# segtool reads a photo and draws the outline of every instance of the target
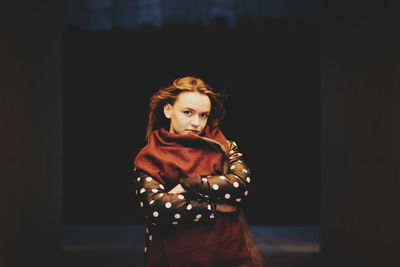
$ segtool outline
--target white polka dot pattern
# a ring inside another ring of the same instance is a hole
[[[147,211],[145,217],[149,224],[156,226],[163,224],[168,225],[183,224],[186,222],[196,222],[200,220],[213,220],[217,216],[213,212],[215,203],[225,203],[238,206],[245,200],[249,193],[247,186],[250,182],[251,173],[243,161],[242,154],[238,152],[237,146],[235,142],[230,142],[230,153],[227,159],[229,164],[227,172],[201,177],[180,177],[180,182],[185,190],[192,194],[182,193],[175,194],[169,193],[166,189],[167,187],[143,172],[139,170],[134,172],[134,183],[136,183],[136,188],[135,192],[138,199],[139,206]]]
[[[250,171],[244,163],[243,154],[238,151],[237,143],[233,142],[230,142],[230,146],[228,158],[228,170],[226,173],[215,175],[209,175],[201,177],[197,179],[189,178],[182,178],[181,182],[184,187],[192,190],[203,198],[209,199],[211,202],[218,203],[225,203],[233,205],[240,205],[245,199],[249,192],[247,187],[250,182]]]

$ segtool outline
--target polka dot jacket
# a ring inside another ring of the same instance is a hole
[[[188,193],[176,194],[169,193],[165,186],[139,169],[135,169],[134,174],[135,191],[137,200],[145,215],[146,223],[151,227],[159,226],[178,225],[186,223],[191,223],[206,222],[214,220],[217,215],[215,209],[215,205],[219,203],[225,203],[230,205],[239,206],[244,200],[248,194],[248,187],[251,181],[251,175],[249,170],[243,160],[243,156],[240,152],[236,143],[229,141],[229,156],[228,172],[220,175],[184,177],[179,180],[181,184]],[[148,234],[148,227],[145,232]]]

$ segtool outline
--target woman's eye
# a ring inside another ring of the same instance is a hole
[[[208,114],[202,114],[200,115],[202,119],[203,118],[205,118],[203,119],[208,118]]]
[[[193,113],[190,111],[184,111],[183,113],[186,115],[191,115]]]

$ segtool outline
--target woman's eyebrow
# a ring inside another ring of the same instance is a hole
[[[183,107],[183,109],[186,109],[192,111],[196,111],[196,110],[190,107]],[[210,110],[205,111],[199,112],[200,113],[210,113]]]

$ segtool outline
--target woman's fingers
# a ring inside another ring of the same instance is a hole
[[[177,185],[168,192],[168,193],[175,194],[182,193],[186,193],[187,191],[183,188],[181,184],[179,184]]]
[[[237,208],[237,207],[226,204],[217,204],[216,206],[216,210],[220,212],[227,213],[229,213],[236,212]]]

